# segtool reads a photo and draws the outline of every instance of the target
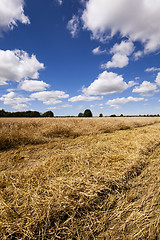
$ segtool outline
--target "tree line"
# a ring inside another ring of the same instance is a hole
[[[14,112],[8,112],[2,109],[1,111],[0,109],[0,117],[54,117],[54,113],[51,111],[47,111],[42,114],[40,112],[36,111],[30,111]]]
[[[51,111],[47,111],[43,113],[41,113],[37,111],[30,111],[8,112],[3,109],[1,110],[0,111],[0,117],[34,117],[32,118],[37,117],[54,117],[54,113]],[[93,117],[93,115],[90,109],[86,109],[83,114],[81,111],[78,115],[78,117]],[[158,114],[153,115],[147,114],[149,115],[137,115],[133,117],[159,117],[160,115]],[[122,114],[118,116],[120,117],[131,117],[133,116],[127,115],[125,115],[125,116]],[[118,117],[117,115],[113,114],[109,116],[107,117]],[[101,113],[100,112],[99,117],[103,117],[103,114]],[[66,117],[76,117],[74,116],[63,116]]]
[[[10,112],[6,111],[3,109],[1,110],[0,111],[0,117],[34,117],[32,118],[37,117],[54,117],[54,113],[51,111],[47,111],[43,113],[41,113],[37,111],[26,111]],[[87,109],[83,112],[85,113],[80,113],[79,112],[78,117],[93,117],[93,115],[90,109]],[[102,113],[101,116],[103,116]]]

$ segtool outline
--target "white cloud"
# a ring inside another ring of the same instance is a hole
[[[19,111],[24,111],[28,109],[28,106],[25,104],[18,104],[14,106],[13,107],[13,108]]]
[[[160,68],[154,67],[150,67],[152,68],[148,68],[144,71],[149,72],[153,72],[160,71]]]
[[[65,108],[71,108],[73,106],[69,104],[65,104],[60,107]]]
[[[86,8],[83,13],[82,18],[84,24],[84,28],[90,30],[92,33],[94,38],[102,39],[107,36],[112,37],[118,33],[123,37],[128,37],[132,41],[141,41],[144,45],[145,52],[149,52],[154,51],[160,48],[160,23],[159,25],[160,19],[160,0],[128,0],[93,0],[89,0],[86,5]]]
[[[108,100],[106,104],[115,109],[120,109],[120,104],[134,103],[135,102],[146,101],[146,99],[142,98],[135,98],[131,96],[127,98],[125,98],[125,97],[113,99],[114,100]]]
[[[119,44],[116,43],[110,51],[111,54],[115,54],[118,53],[122,55],[130,56],[133,52],[134,50],[134,46],[133,42],[127,41],[123,41]]]
[[[18,96],[15,92],[11,92],[5,95],[2,95],[2,97],[0,99],[5,105],[10,105],[15,109],[19,110],[23,110],[27,108],[29,107],[25,104],[23,104],[27,102],[31,100],[29,98],[25,98],[21,96]]]
[[[50,110],[56,110],[61,108],[58,107],[50,107],[46,109]]]
[[[1,79],[0,80],[0,86],[3,85],[8,85],[8,84],[5,80]]]
[[[118,105],[111,105],[109,106],[115,109],[119,109],[122,108]]]
[[[30,97],[32,100],[36,99],[43,102],[44,104],[49,105],[54,105],[60,103],[61,103],[63,102],[59,99],[64,99],[69,97],[69,95],[62,91],[41,91],[43,92],[39,92],[31,94]]]
[[[129,56],[133,53],[134,49],[134,44],[132,42],[128,41],[123,41],[119,44],[116,43],[110,51],[111,54],[114,54],[111,61],[109,61],[105,64],[102,64],[101,67],[104,68],[122,68],[128,65],[129,61],[128,55]]]
[[[142,52],[144,51],[138,51],[134,53],[134,59],[137,60],[141,57],[142,57],[144,53]]]
[[[156,82],[159,87],[160,85],[160,71],[157,75],[155,82]]]
[[[90,105],[91,108],[99,106],[100,108],[104,105],[102,104],[93,104],[95,105]]]
[[[107,62],[106,64],[102,64],[101,67],[102,68],[122,68],[128,65],[129,61],[129,59],[126,55],[122,55],[122,54],[117,53],[113,55],[112,60]]]
[[[73,102],[89,101],[102,100],[102,97],[94,96],[79,95],[74,97],[73,97],[68,100],[68,101]]]
[[[60,6],[61,5],[63,4],[63,1],[61,0],[57,0]]]
[[[153,93],[157,91],[157,87],[156,84],[146,81],[143,81],[141,85],[140,86],[136,86],[133,90],[132,92],[137,93],[139,93],[143,96],[148,96],[153,95]]]
[[[98,47],[92,50],[92,53],[95,55],[100,55],[106,53],[106,50],[101,50],[99,45]]]
[[[12,29],[15,25],[16,26],[18,21],[24,24],[29,24],[30,22],[27,16],[25,16],[24,11],[24,0],[1,0],[0,3],[0,33],[5,30],[10,29],[8,28]]]
[[[35,91],[42,91],[47,90],[45,89],[49,87],[49,84],[46,83],[42,81],[32,80],[24,80],[24,81],[20,83],[19,88],[20,86],[20,89],[27,91],[32,91],[30,92]]]
[[[67,25],[67,28],[70,32],[73,38],[75,38],[77,35],[79,31],[79,26],[80,24],[79,17],[75,15],[74,14],[71,20],[70,19]]]
[[[6,82],[11,80],[15,81],[19,81],[26,78],[38,79],[39,75],[39,72],[37,72],[41,69],[44,69],[44,64],[39,62],[36,58],[35,54],[30,57],[27,52],[18,50],[11,51],[9,50],[5,50],[7,51],[0,50],[0,84],[6,84]]]
[[[114,100],[108,100],[106,104],[111,106],[115,106],[121,104],[125,104],[135,102],[143,101],[146,99],[142,98],[136,98],[129,96],[131,97],[125,98],[125,97],[113,99]]]
[[[64,108],[71,108],[73,106],[69,104],[65,104],[57,107],[49,107],[48,110],[54,110]]]
[[[104,95],[111,94],[115,93],[122,92],[135,84],[133,81],[131,81],[127,84],[124,80],[122,76],[115,73],[111,72],[104,71],[104,72],[100,74],[96,80],[92,83],[91,84],[88,88],[85,88],[82,90],[85,95]]]

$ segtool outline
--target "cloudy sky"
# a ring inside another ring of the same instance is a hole
[[[94,115],[98,115],[102,112],[104,115],[117,114],[160,114],[160,23],[160,0],[153,0],[65,0],[0,0],[0,109],[11,111],[36,110],[42,112],[51,110],[57,115],[76,115],[87,108],[91,109]]]

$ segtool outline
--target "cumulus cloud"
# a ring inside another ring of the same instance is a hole
[[[127,98],[125,98],[125,97],[113,99],[114,100],[108,100],[106,104],[109,105],[114,108],[117,107],[118,107],[119,104],[124,104],[136,102],[143,101],[146,99],[142,98],[135,98],[131,96]]]
[[[102,68],[106,69],[107,68],[122,68],[128,65],[129,61],[129,59],[126,55],[122,55],[118,53],[117,53],[113,55],[112,60],[107,62],[106,64],[102,64],[101,67]]]
[[[111,72],[104,71],[104,72],[100,74],[96,80],[92,83],[91,84],[88,88],[85,88],[82,90],[85,95],[104,95],[111,94],[115,93],[122,92],[135,84],[133,81],[131,81],[127,84],[124,80],[122,76],[115,73]]]
[[[152,68],[148,68],[144,71],[149,72],[153,72],[160,71],[160,68],[156,67],[150,67]]]
[[[47,90],[45,89],[49,87],[49,84],[46,83],[42,81],[32,80],[25,80],[21,82],[19,86],[21,90],[22,89],[23,90],[32,92],[33,91],[42,91]]]
[[[32,100],[36,99],[43,102],[44,104],[49,105],[54,105],[60,103],[61,103],[63,102],[59,99],[64,99],[69,97],[70,96],[63,91],[41,91],[43,92],[39,92],[31,94],[30,97]]]
[[[70,19],[67,25],[67,28],[70,32],[73,38],[75,38],[77,35],[79,31],[79,27],[80,23],[79,17],[75,15],[74,14],[71,20]]]
[[[155,94],[153,93],[157,91],[157,87],[156,84],[146,81],[143,81],[141,85],[140,86],[136,86],[133,90],[132,92],[137,93],[139,93],[143,96],[149,96]]]
[[[25,98],[21,96],[18,96],[15,92],[11,92],[5,95],[2,95],[2,97],[0,99],[5,105],[11,105],[14,109],[19,110],[23,110],[29,107],[25,104],[25,103],[31,100],[29,98]]]
[[[98,47],[92,50],[92,53],[95,55],[100,55],[106,53],[106,50],[101,50],[101,47],[99,45]]]
[[[5,50],[7,51],[0,50],[0,84],[6,84],[7,81],[19,81],[23,79],[30,78],[34,79],[38,79],[39,75],[39,72],[37,72],[41,69],[44,69],[44,64],[39,62],[34,54],[30,57],[27,52],[18,50],[11,51],[9,50]]]
[[[89,101],[102,100],[102,97],[94,96],[79,95],[74,97],[73,97],[68,100],[68,101],[73,102]]]
[[[18,21],[24,24],[28,24],[30,23],[29,19],[24,13],[24,0],[1,0],[0,3],[0,33],[5,30],[9,29],[13,29],[14,26],[16,26]]]
[[[118,33],[123,37],[128,37],[132,41],[139,41],[143,43],[145,52],[151,52],[156,50],[160,48],[160,23],[159,25],[160,19],[160,0],[129,0],[131,1],[125,0],[89,0],[83,13],[82,17],[84,28],[91,31],[94,38],[98,39],[102,39],[107,36],[112,37]]]
[[[116,43],[110,51],[111,55],[112,53],[114,54],[119,53],[119,54],[128,56],[132,54],[134,50],[134,44],[132,42],[128,41],[123,41],[119,44]]]
[[[111,61],[109,61],[105,64],[102,64],[101,67],[104,68],[122,68],[128,65],[129,61],[128,55],[129,56],[133,53],[134,49],[134,44],[132,42],[128,41],[123,41],[119,44],[116,43],[110,51],[111,54],[114,54]]]

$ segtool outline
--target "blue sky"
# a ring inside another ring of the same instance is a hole
[[[160,14],[160,0],[113,0],[33,0],[0,0],[0,108],[11,111],[36,110],[42,112],[49,110],[53,111],[55,115],[77,115],[82,112],[87,108],[91,109],[95,116],[101,113],[105,115],[116,114],[160,114],[160,99],[159,95],[160,87]]]

